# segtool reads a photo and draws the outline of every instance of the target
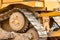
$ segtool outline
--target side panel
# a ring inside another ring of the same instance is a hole
[[[20,1],[24,1],[22,0],[3,0],[3,3],[15,2]]]

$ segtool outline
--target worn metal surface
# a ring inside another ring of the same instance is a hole
[[[24,9],[21,10],[22,9],[17,9],[19,10],[23,13],[24,13],[24,14],[27,18],[37,31],[40,37],[46,37],[47,35],[47,33],[43,27],[37,20],[33,15],[32,13]]]

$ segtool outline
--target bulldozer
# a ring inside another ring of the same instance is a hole
[[[0,40],[60,40],[60,0],[0,0]]]

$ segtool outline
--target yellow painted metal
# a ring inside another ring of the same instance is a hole
[[[43,9],[45,9],[45,7],[47,7],[47,11],[53,11],[54,8],[57,8],[60,7],[59,0],[58,1],[57,0],[42,0],[42,1],[24,1],[24,0],[2,0],[3,3],[2,3],[2,7],[0,7],[1,10],[3,8],[7,6],[12,4],[22,4],[27,6],[30,6],[30,7],[40,7],[41,8],[42,7]],[[1,4],[1,2],[0,3]],[[1,6],[1,5],[0,6]]]
[[[3,3],[15,2],[22,1],[24,0],[3,0]]]
[[[60,12],[48,12],[46,13],[42,13],[41,12],[40,17],[49,16],[60,16]]]
[[[45,8],[46,6],[48,11],[53,11],[54,8],[56,8],[60,7],[59,2],[56,0],[44,0],[45,4]]]
[[[59,1],[60,1],[60,0],[57,0]]]
[[[31,1],[25,2],[21,1],[23,2],[19,1],[15,1],[17,2],[11,1],[13,2],[3,2],[2,7],[0,9],[1,9],[8,6],[8,5],[15,4],[20,4],[25,5],[31,7],[38,7],[43,8],[44,6],[43,7],[43,2],[37,1]]]

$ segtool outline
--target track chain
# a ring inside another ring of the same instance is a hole
[[[21,10],[22,14],[23,12],[26,17],[34,27],[38,32],[39,36],[42,37],[46,37],[47,35],[47,33],[43,27],[34,16],[32,13],[33,12],[30,12],[24,9],[23,10],[19,9],[18,9],[20,12]]]
[[[40,38],[41,37],[46,37],[47,35],[47,33],[43,27],[37,20],[32,13],[33,12],[28,11],[24,9],[23,10],[21,9],[15,8],[11,10],[9,10],[9,11],[4,13],[3,15],[3,12],[0,16],[0,21],[2,21],[8,19],[12,13],[10,12],[14,12],[12,11],[17,10],[23,13],[30,22],[34,27],[37,31]],[[41,39],[43,40],[43,38]]]

